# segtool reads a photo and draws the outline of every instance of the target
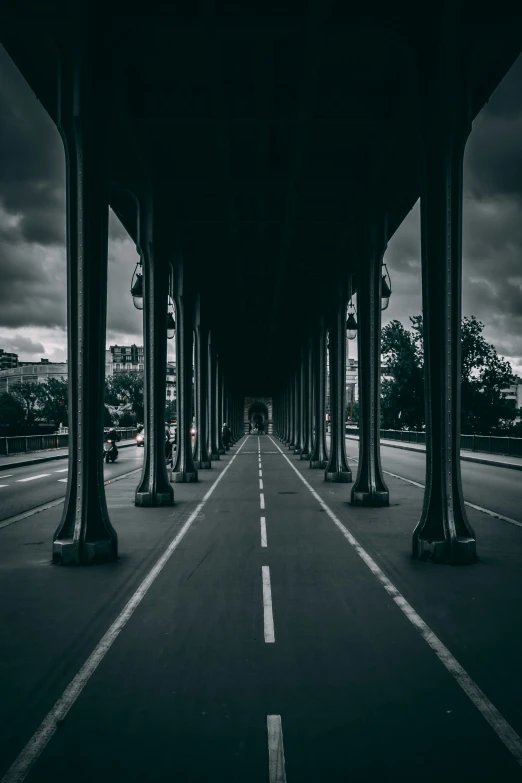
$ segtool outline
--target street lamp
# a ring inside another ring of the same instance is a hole
[[[141,271],[142,267],[141,256],[136,265],[131,282],[131,294],[133,298],[133,303],[136,309],[141,310],[143,309],[143,275]]]
[[[350,300],[350,304],[348,306],[348,315],[346,323],[347,337],[350,341],[356,338],[358,325],[355,316],[356,312],[353,304]]]
[[[387,267],[385,263],[383,265],[385,270],[386,270],[382,277],[381,294],[381,310],[387,309],[392,291],[391,288],[391,280],[389,272]]]

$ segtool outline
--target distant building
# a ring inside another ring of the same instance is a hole
[[[17,353],[7,352],[0,348],[0,370],[10,369],[18,367],[18,357]]]
[[[67,363],[51,363],[46,359],[42,359],[40,363],[28,362],[19,362],[17,367],[0,370],[0,393],[4,392],[8,392],[16,388],[16,386],[25,381],[39,383],[43,383],[49,378],[53,378],[63,380],[67,380],[68,376],[68,370]]]
[[[515,383],[505,389],[501,390],[501,393],[504,398],[505,399],[512,403],[514,410],[519,411],[522,407],[522,379],[519,377],[515,377]]]
[[[114,345],[105,350],[105,376],[110,377],[124,373],[139,373],[143,374],[145,365],[144,356],[144,350],[143,346],[137,346],[134,344],[130,346],[122,346]],[[166,402],[170,402],[176,398],[176,362],[167,362],[166,371]]]
[[[122,346],[114,345],[106,349],[105,370],[106,378],[120,373],[139,372],[144,373],[144,351],[143,346],[137,346],[134,344],[130,346]]]

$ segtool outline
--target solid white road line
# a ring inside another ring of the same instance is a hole
[[[267,547],[267,541],[266,522],[265,517],[261,517],[261,546],[263,547]]]
[[[269,762],[269,783],[286,783],[285,761],[284,754],[283,740],[281,719],[281,715],[267,715],[268,742]]]
[[[89,680],[163,569],[210,497],[240,452],[241,446],[212,485],[164,552],[90,655],[77,674],[72,680],[2,779],[0,783],[22,783],[33,765],[54,735],[59,722],[63,720]]]
[[[264,495],[262,492],[260,495],[260,507],[263,511],[265,508],[265,504]]]
[[[259,486],[260,490],[263,490],[264,486],[263,488],[263,480],[261,479],[259,479]]]
[[[66,468],[65,468],[58,470],[53,471],[56,473],[68,472],[66,471],[68,471],[68,467]]]
[[[46,473],[48,474],[41,474],[27,478],[17,480],[17,483],[27,482],[51,475],[52,474]]]
[[[354,537],[279,447],[274,443],[276,447],[347,540],[404,614],[435,653],[441,662],[463,690],[516,760],[522,767],[522,739],[515,731],[458,662],[451,653],[395,587],[373,559],[360,545]]]
[[[264,631],[265,643],[275,643],[274,624],[273,615],[270,576],[269,566],[262,566],[263,605],[264,615]]]
[[[465,505],[492,517],[496,518],[522,528],[522,522],[516,520],[503,515],[497,512],[479,506],[467,501],[463,501]],[[391,472],[382,470],[385,474],[420,488],[425,489],[425,485]],[[351,457],[353,461],[358,462],[357,458]]]

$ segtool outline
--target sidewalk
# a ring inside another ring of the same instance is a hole
[[[499,455],[492,454],[485,452],[472,452],[465,450],[461,450],[461,460],[466,461],[518,470],[522,470],[522,458],[513,456]],[[405,450],[421,452],[425,453],[425,444],[405,443],[387,439],[381,439],[381,445]],[[346,435],[346,439],[359,440],[358,436],[350,435]]]
[[[41,451],[24,453],[16,455],[0,456],[0,471],[8,470],[19,467],[22,467],[68,458],[68,448],[62,448],[60,449],[53,449]],[[134,439],[131,439],[122,441],[118,444],[118,448],[124,448],[136,445]],[[38,456],[30,456],[32,455],[40,455]]]

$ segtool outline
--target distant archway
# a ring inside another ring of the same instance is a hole
[[[256,428],[260,431],[268,434],[272,434],[272,399],[263,397],[245,397],[244,415],[245,433],[247,433],[252,429]]]

